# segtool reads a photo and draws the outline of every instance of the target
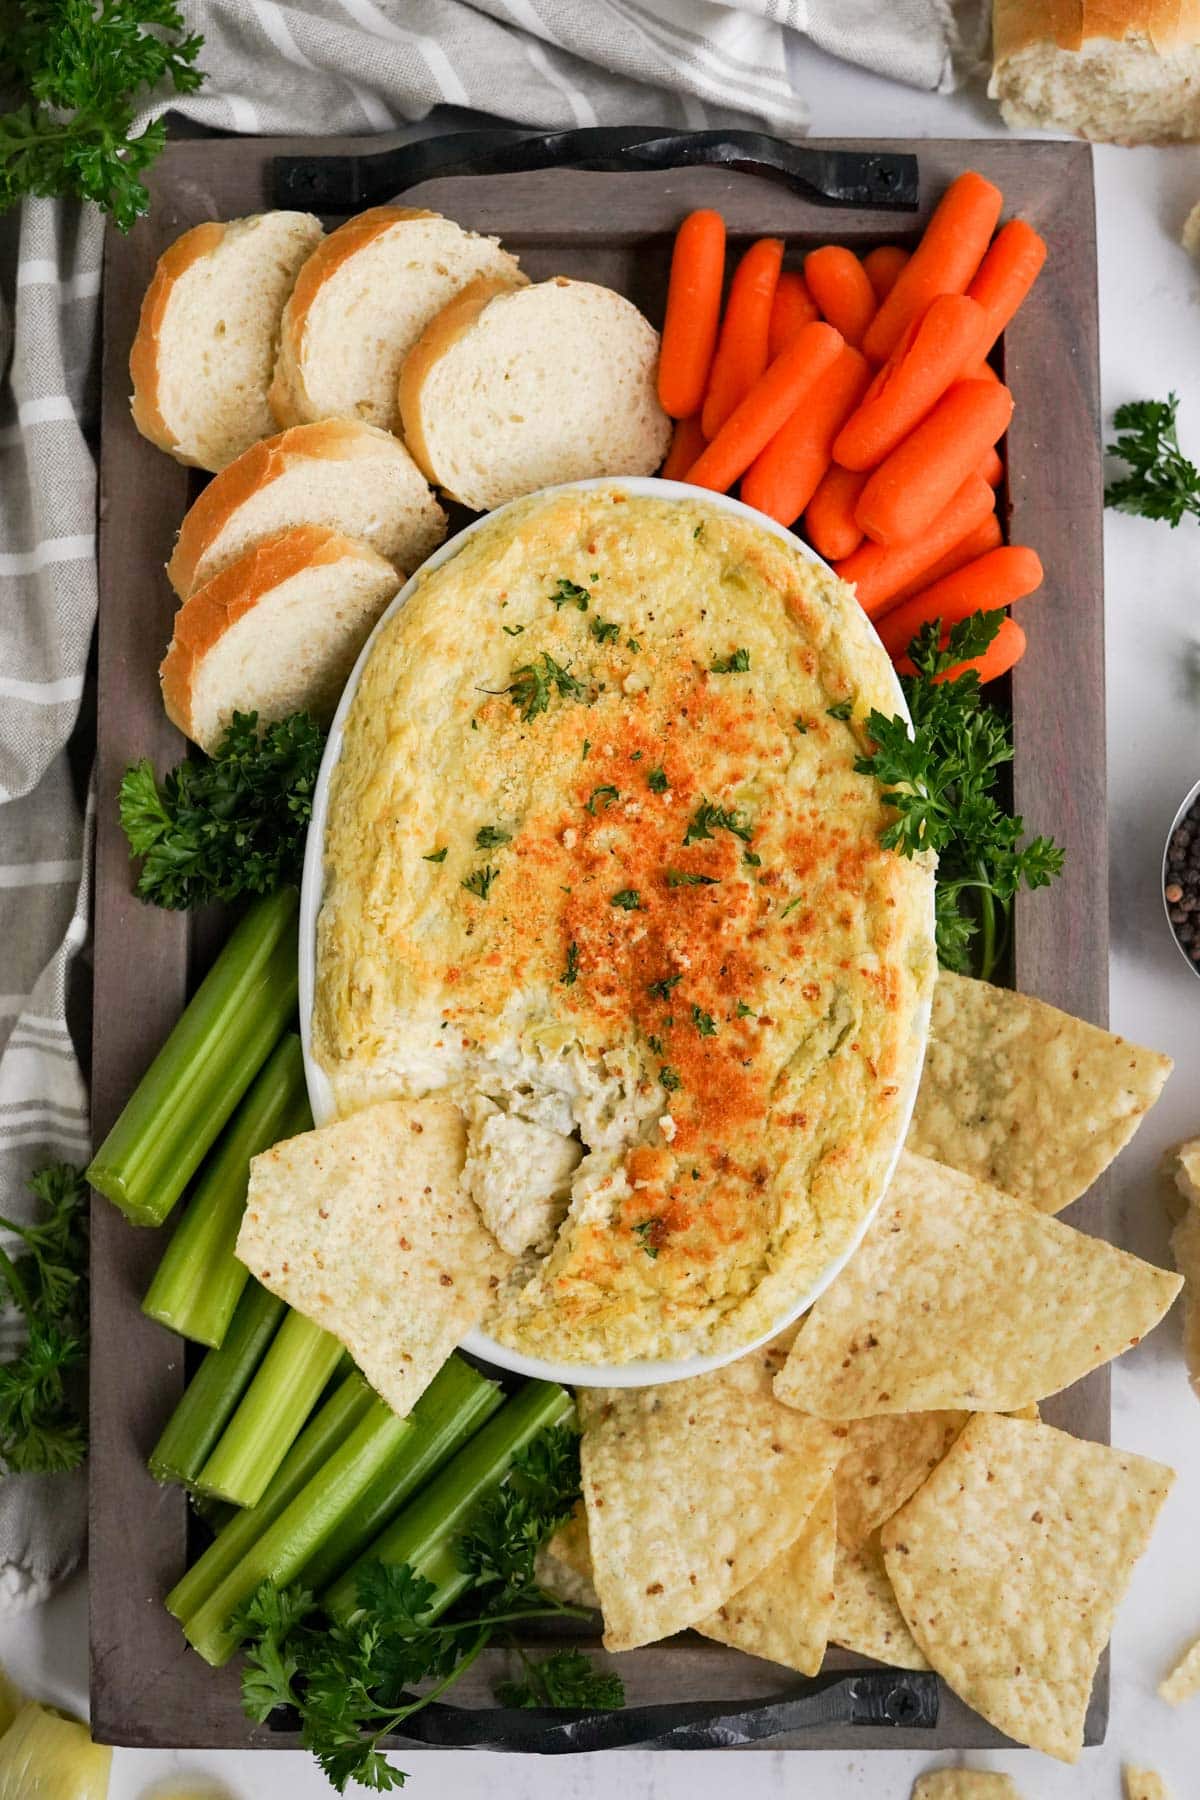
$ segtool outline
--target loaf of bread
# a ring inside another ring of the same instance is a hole
[[[1194,140],[1200,137],[1200,7],[1195,0],[994,0],[992,97],[998,99],[1006,122],[1017,128],[1044,127],[1069,131],[1094,140],[1131,144]]]
[[[516,261],[494,239],[473,234],[434,212],[384,205],[357,215],[325,238],[302,268],[283,314],[278,359],[269,399],[279,425],[287,426],[328,417],[356,418],[386,429],[398,429],[397,384],[402,362],[431,319],[465,286],[479,275],[493,275],[511,283],[524,281]]]
[[[358,421],[331,419],[295,427],[253,445],[209,483],[185,517],[166,573],[182,600],[260,540],[295,525],[323,525],[365,542],[400,569],[414,570],[445,536],[446,518],[424,476],[398,438]]]
[[[164,704],[173,723],[204,750],[213,748],[235,712],[256,711],[265,723],[305,709],[323,723],[330,719],[355,660],[372,627],[405,578],[367,544],[322,526],[300,525],[267,538],[246,551],[186,600],[177,614],[172,640],[160,672]]]
[[[672,427],[658,401],[655,382],[659,335],[629,300],[596,284],[558,278],[517,288],[497,279],[477,279],[436,316],[402,365],[399,388],[403,434],[412,454],[431,481],[465,505],[482,512],[550,484],[589,477],[650,474],[662,464]]]
[[[281,314],[298,272],[323,235],[319,220],[303,212],[278,211],[227,222],[206,222],[184,233],[162,254],[144,298],[130,358],[133,418],[140,432],[183,463],[216,472],[276,427],[267,399],[275,362]]]

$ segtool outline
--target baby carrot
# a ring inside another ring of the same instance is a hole
[[[853,515],[858,497],[867,478],[866,472],[851,471],[832,462],[825,473],[804,512],[804,532],[809,542],[826,560],[833,561],[849,556],[862,541],[863,534]]]
[[[1002,544],[1003,535],[999,519],[993,512],[949,549],[933,566],[922,570],[918,576],[895,594],[887,609],[889,614],[893,607],[904,601]]]
[[[804,326],[789,346],[772,362],[714,436],[686,476],[689,482],[717,491],[727,491],[810,395],[826,371],[836,365],[845,348],[839,333],[820,321]]]
[[[982,656],[962,662],[934,677],[935,683],[955,680],[970,670],[977,671],[981,685],[998,678],[1009,671],[1023,656],[1027,642],[1025,633],[1013,618],[1007,616],[1002,622],[996,637]],[[908,658],[903,658],[895,665],[900,673],[913,674],[913,667]]]
[[[879,624],[879,635],[893,660],[904,655],[913,637],[926,624],[939,618],[946,630],[977,611],[1002,610],[1037,590],[1043,582],[1043,568],[1035,551],[1018,545],[992,549],[955,572],[931,584],[905,602],[891,608]]]
[[[997,488],[1003,479],[1004,469],[1003,461],[997,449],[993,447],[987,451],[978,466],[978,471],[991,488]]]
[[[868,542],[835,565],[835,572],[856,587],[860,602],[870,618],[879,618],[903,591],[910,591],[969,534],[980,528],[989,516],[994,516],[995,498],[987,483],[973,471],[922,538],[901,545],[885,546]]]
[[[658,373],[658,397],[666,413],[681,419],[699,411],[708,381],[719,324],[725,249],[725,224],[720,214],[708,208],[688,214],[678,229],[673,250]]]
[[[841,425],[861,397],[869,379],[869,369],[863,357],[834,333],[841,348],[839,355],[804,395],[802,404],[795,409],[748,469],[741,487],[742,500],[783,524],[791,524],[808,504],[832,460],[832,443]],[[833,331],[827,324],[805,329]]]
[[[972,380],[982,380],[996,383],[1001,379],[990,362],[983,360],[964,371],[962,378]]]
[[[968,289],[969,295],[983,307],[988,316],[990,330],[987,345],[989,350],[1020,307],[1035,281],[1046,259],[1046,241],[1023,220],[1017,218],[1003,227],[986,253]]]
[[[939,293],[964,293],[979,267],[999,216],[1003,196],[997,188],[974,171],[967,171],[952,182],[930,219],[921,240],[884,300],[863,339],[864,352],[872,362],[880,363],[890,355],[908,323],[923,312]]]
[[[699,414],[696,413],[676,421],[669,451],[660,473],[663,479],[684,480],[688,471],[704,449],[705,441],[701,427]]]
[[[951,387],[926,417],[873,472],[860,497],[856,516],[866,535],[880,543],[891,544],[921,537],[971,472],[1006,430],[1014,408],[1010,391],[1002,384],[962,381]]]
[[[877,302],[881,304],[893,286],[901,271],[910,259],[910,252],[899,245],[882,245],[868,252],[863,258],[863,266],[874,290]]]
[[[877,309],[875,291],[862,263],[849,249],[831,244],[810,253],[805,260],[804,275],[809,292],[824,318],[840,331],[848,344],[858,347]]]
[[[906,333],[893,356],[876,377],[863,403],[849,419],[835,442],[835,458],[849,469],[873,469],[901,443],[970,364],[979,360],[988,330],[988,316],[981,306],[963,294],[936,296],[914,330]]]
[[[779,276],[771,311],[768,333],[768,356],[772,362],[803,325],[817,321],[820,315],[802,274],[797,271],[783,270]]]
[[[783,255],[783,240],[768,237],[753,244],[742,257],[732,281],[701,413],[704,435],[710,440],[766,369],[769,358],[769,323]]]

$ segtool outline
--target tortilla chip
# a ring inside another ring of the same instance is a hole
[[[1172,1066],[1171,1058],[1142,1048],[1025,995],[942,971],[935,986],[929,1044],[907,1147],[1055,1214],[1086,1191],[1126,1144],[1158,1097]]]
[[[743,1588],[798,1537],[814,1505],[832,1479],[841,1445],[831,1429],[778,1403],[772,1386],[783,1352],[767,1345],[710,1374],[651,1388],[579,1390],[582,1479],[595,1581],[605,1619],[605,1648],[618,1651],[661,1639],[710,1617],[734,1593]]]
[[[418,1102],[386,1102],[277,1145],[253,1160],[237,1254],[263,1284],[341,1341],[372,1386],[398,1415],[404,1416],[466,1332],[479,1322],[511,1262],[484,1226],[473,1202],[458,1186],[465,1155],[465,1128],[458,1108],[432,1097]]]
[[[1175,1707],[1200,1692],[1200,1637],[1187,1648],[1158,1687],[1159,1696]]]
[[[968,1705],[1014,1739],[1067,1762],[1075,1761],[1082,1747],[1084,1722],[1095,1669],[1135,1563],[1145,1548],[1174,1474],[1156,1463],[1037,1424],[977,1413],[925,1485],[881,1531],[885,1563],[900,1609],[930,1663]]]
[[[838,1428],[844,1446],[834,1480],[838,1540],[849,1549],[857,1548],[908,1500],[946,1454],[970,1415],[966,1410],[866,1416]]]
[[[931,1666],[913,1638],[901,1612],[885,1568],[878,1532],[853,1551],[838,1543],[834,1569],[834,1608],[829,1630],[830,1642],[890,1666],[913,1670],[926,1670]]]
[[[1171,1800],[1170,1792],[1161,1776],[1152,1771],[1138,1768],[1128,1764],[1123,1767],[1123,1775],[1125,1800]]]
[[[977,1181],[906,1152],[861,1249],[809,1312],[775,1388],[780,1398],[810,1414],[832,1420],[955,1408],[1011,1412],[1059,1391],[1137,1342],[1161,1319],[1180,1288],[1180,1279]]]
[[[918,1777],[910,1800],[1020,1800],[1019,1791],[1011,1778],[1004,1774],[963,1769],[945,1769],[931,1772]]]
[[[1188,1376],[1194,1392],[1200,1397],[1200,1138],[1180,1145],[1168,1155],[1165,1166],[1168,1174],[1173,1177],[1175,1205],[1171,1210],[1176,1222],[1171,1238],[1171,1251],[1177,1269],[1184,1279],[1183,1308],[1183,1345]]]
[[[697,1623],[695,1629],[705,1636],[807,1675],[817,1674],[824,1658],[834,1603],[833,1578],[836,1543],[834,1493],[832,1483],[813,1508],[798,1538],[769,1564],[752,1582],[729,1598],[712,1616]]]

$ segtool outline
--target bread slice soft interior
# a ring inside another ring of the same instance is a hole
[[[402,362],[430,320],[468,283],[484,273],[513,283],[524,281],[516,261],[495,239],[467,232],[450,220],[424,210],[385,206],[368,210],[335,230],[320,244],[301,271],[284,313],[270,403],[280,426],[329,417],[357,418],[387,429],[398,429],[397,383]]]
[[[278,211],[232,221],[204,223],[183,234],[162,254],[144,298],[130,360],[133,418],[140,432],[183,463],[216,472],[277,427],[267,399],[274,368],[281,314],[298,272],[323,235],[319,220],[304,212]]]
[[[252,446],[210,482],[185,516],[167,572],[175,591],[184,599],[262,538],[299,524],[322,524],[364,541],[398,568],[413,571],[446,535],[446,517],[424,476],[398,437],[361,422],[335,419],[294,427]]]
[[[301,525],[261,540],[187,599],[177,613],[172,640],[160,672],[165,709],[174,724],[202,748],[210,751],[219,741],[234,712],[256,711],[264,724],[303,709],[328,723],[356,658],[374,624],[404,580],[392,564],[366,544],[323,526]]]
[[[1006,122],[1017,129],[1044,127],[1069,131],[1094,140],[1134,144],[1200,139],[1200,7],[1175,0],[1078,0],[1067,6],[1060,0],[995,0],[993,24],[994,67],[989,92],[998,101]]]
[[[655,379],[660,337],[630,301],[599,285],[559,277],[517,290],[483,279],[471,285],[432,322],[405,363],[400,380],[400,404],[405,441],[425,473],[449,495],[475,510],[487,510],[549,484],[590,477],[649,474],[659,467],[666,453],[672,427],[658,402]]]

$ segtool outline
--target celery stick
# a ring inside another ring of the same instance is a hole
[[[315,1591],[322,1591],[372,1542],[410,1497],[444,1465],[504,1402],[503,1391],[456,1355],[451,1357],[415,1404],[409,1416],[414,1431],[362,1495],[334,1534],[299,1567],[296,1578]]]
[[[252,1280],[243,1294],[221,1347],[208,1351],[149,1457],[149,1469],[157,1480],[194,1483],[253,1376],[286,1310],[282,1301]]]
[[[234,1248],[245,1205],[251,1159],[281,1140],[311,1128],[299,1037],[286,1032],[256,1078],[215,1151],[202,1170],[194,1194],[178,1222],[143,1303],[142,1311],[185,1337],[214,1346],[220,1344],[249,1274],[246,1266],[235,1257]]]
[[[309,1550],[319,1548],[361,1491],[388,1462],[401,1442],[413,1429],[408,1419],[401,1419],[380,1400],[375,1400],[357,1425],[327,1459],[321,1471],[250,1548],[240,1562],[189,1618],[184,1620],[184,1635],[201,1656],[213,1666],[221,1666],[236,1650],[239,1640],[229,1623],[236,1610],[267,1579],[286,1586]]]
[[[324,1466],[331,1455],[370,1409],[376,1397],[364,1378],[355,1369],[344,1378],[301,1433],[256,1507],[234,1510],[213,1541],[167,1596],[166,1609],[181,1621],[198,1608],[241,1560],[244,1554]]]
[[[430,1484],[426,1486],[356,1562],[322,1596],[325,1608],[338,1622],[349,1623],[358,1615],[357,1570],[362,1564],[378,1560],[388,1564],[408,1564],[436,1586],[430,1611],[422,1618],[436,1619],[471,1585],[471,1577],[458,1566],[457,1544],[479,1499],[501,1482],[515,1454],[543,1429],[563,1422],[573,1414],[572,1395],[556,1384],[531,1380],[478,1432]]]
[[[254,1379],[196,1481],[202,1491],[243,1507],[257,1504],[340,1363],[349,1361],[340,1342],[305,1316],[289,1310]]]
[[[241,920],[105,1140],[87,1172],[91,1186],[114,1202],[133,1224],[160,1225],[189,1182],[295,1012],[297,992],[296,890],[286,889],[254,903]]]

